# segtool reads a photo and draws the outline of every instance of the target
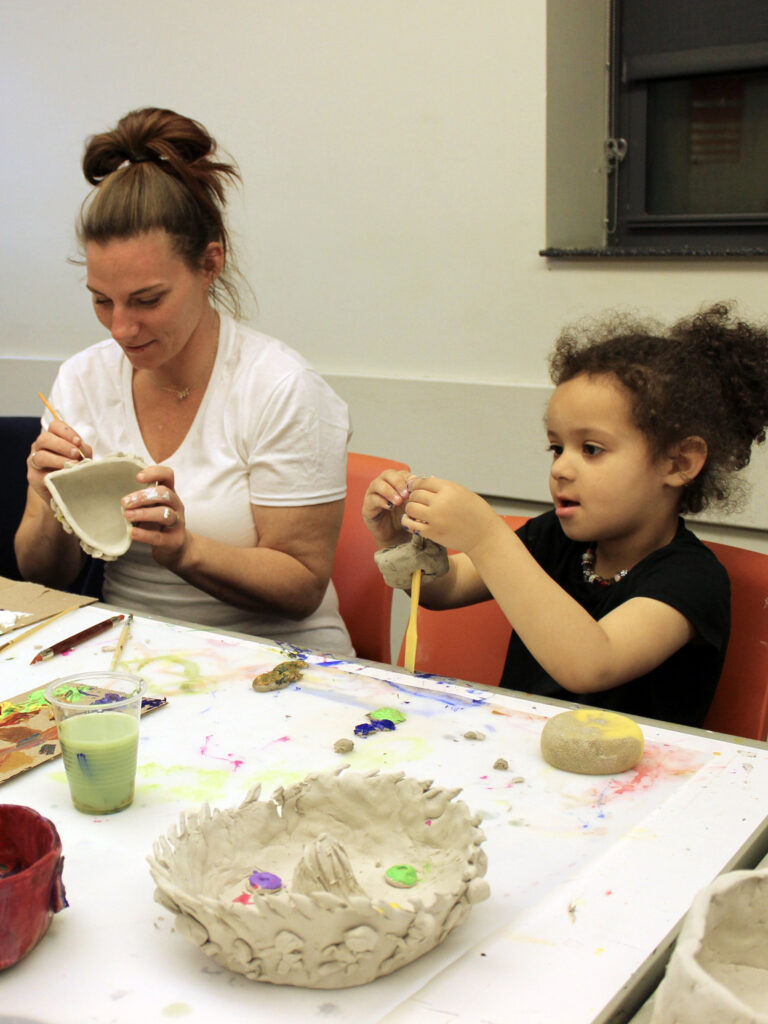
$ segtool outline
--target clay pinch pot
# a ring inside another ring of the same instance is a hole
[[[259,801],[260,786],[253,789],[238,808],[210,811],[208,806],[181,819],[178,827],[156,841],[149,861],[156,886],[155,899],[176,915],[175,926],[218,963],[255,981],[325,989],[360,985],[396,970],[436,947],[468,914],[473,904],[489,897],[479,816],[472,816],[463,801],[453,801],[460,789],[447,790],[395,773],[354,774],[340,769],[336,773],[312,774],[286,790],[278,788],[269,800]],[[411,888],[394,888],[384,877],[392,865],[413,870],[419,881]],[[248,879],[263,877],[278,875],[282,889],[246,894]]]
[[[0,803],[0,970],[10,967],[32,950],[46,933],[53,915],[68,905],[62,881],[63,860],[61,842],[54,824],[29,807]]]
[[[64,529],[77,536],[84,551],[88,554],[106,561],[114,560],[127,551],[131,543],[129,526],[123,515],[121,498],[139,488],[135,474],[147,465],[139,457],[118,453],[95,460],[84,460],[69,468],[53,471],[47,474],[45,483],[51,495],[51,508]]]
[[[720,876],[696,896],[685,918],[665,975],[654,997],[653,1024],[768,1024],[768,869],[733,871]]]

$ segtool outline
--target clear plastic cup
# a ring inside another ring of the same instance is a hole
[[[81,673],[61,678],[49,683],[44,695],[53,709],[72,801],[77,809],[88,814],[104,814],[119,811],[132,804],[134,793],[141,705],[145,684],[139,677],[127,673],[105,671]]]

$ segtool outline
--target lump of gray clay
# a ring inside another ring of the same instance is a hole
[[[420,569],[424,578],[436,578],[446,573],[449,567],[447,552],[445,547],[415,535],[409,542],[375,552],[374,558],[388,586],[398,589],[407,589],[411,588],[413,572]]]

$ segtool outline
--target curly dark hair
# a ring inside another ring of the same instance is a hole
[[[636,322],[615,314],[600,323],[566,329],[559,337],[550,360],[550,377],[557,386],[579,375],[613,375],[629,391],[634,424],[647,436],[653,456],[661,456],[687,436],[699,436],[707,443],[708,455],[702,471],[684,487],[680,511],[697,513],[714,503],[726,507],[736,491],[732,474],[748,465],[753,443],[764,442],[768,423],[768,329],[739,320],[731,303],[718,303],[688,318],[681,319],[666,331],[654,324]]]
[[[240,177],[235,165],[216,158],[217,143],[201,123],[168,109],[146,108],[126,113],[113,129],[87,139],[82,164],[85,179],[94,187],[82,206],[77,231],[81,246],[91,241],[103,244],[115,239],[129,238],[157,228],[168,232],[177,253],[191,269],[198,269],[209,242],[220,242],[228,262],[212,289],[212,296],[237,316],[241,305],[235,281],[240,278],[231,258],[231,246],[223,215],[227,185]]]

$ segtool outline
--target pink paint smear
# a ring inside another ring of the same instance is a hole
[[[200,749],[201,755],[225,762],[231,764],[235,771],[243,765],[244,761],[240,759],[235,758],[233,754],[217,755],[209,752],[210,741],[213,739],[212,734],[206,736],[204,745]]]

